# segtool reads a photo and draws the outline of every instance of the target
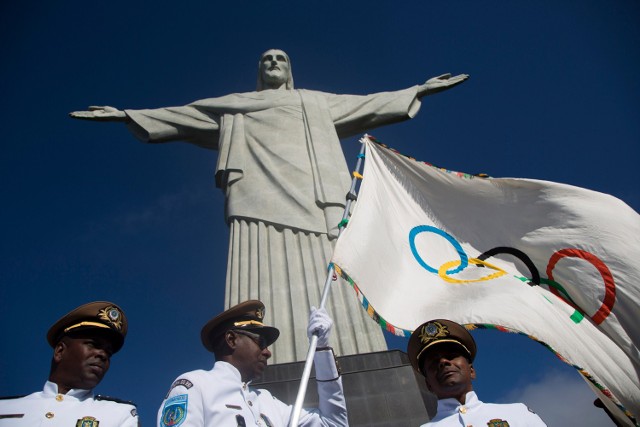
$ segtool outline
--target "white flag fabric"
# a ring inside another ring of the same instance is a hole
[[[640,329],[638,325],[640,302],[640,216],[623,202],[609,195],[567,185],[530,179],[482,178],[440,169],[393,152],[366,139],[367,146],[363,181],[348,225],[338,240],[332,260],[337,270],[353,284],[370,315],[389,331],[405,337],[423,321],[436,318],[450,319],[469,327],[490,327],[524,334],[544,344],[583,375],[608,407],[629,423],[635,423],[640,413]]]

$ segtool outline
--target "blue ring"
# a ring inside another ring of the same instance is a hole
[[[468,265],[468,257],[459,243],[455,238],[442,230],[432,226],[424,225],[413,227],[409,234],[409,241],[412,253],[420,265],[428,271],[435,274],[438,274],[438,269],[435,269],[427,264],[420,256],[417,251],[415,244],[415,237],[422,232],[431,232],[439,235],[443,237],[453,245],[460,257],[461,265],[454,269],[446,271],[446,274],[455,274],[465,269]]]

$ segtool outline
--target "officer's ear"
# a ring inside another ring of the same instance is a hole
[[[477,379],[476,378],[476,372],[472,364],[470,364],[470,378],[473,380]]]
[[[232,331],[227,331],[224,336],[224,339],[228,347],[234,351],[237,346],[237,335]]]
[[[65,340],[63,336],[58,342],[54,348],[53,360],[57,363],[58,363],[62,360],[64,351],[65,351],[67,347],[67,342],[66,344]]]

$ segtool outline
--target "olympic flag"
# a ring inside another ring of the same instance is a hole
[[[640,330],[636,324],[640,307],[640,216],[623,202],[609,195],[567,185],[536,180],[481,178],[439,169],[392,152],[365,138],[367,147],[363,182],[349,223],[338,240],[332,260],[338,271],[354,284],[366,309],[384,328],[403,337],[424,321],[435,318],[448,318],[473,328],[488,326],[525,334],[547,346],[566,362],[576,367],[607,406],[627,423],[636,421],[640,414]]]

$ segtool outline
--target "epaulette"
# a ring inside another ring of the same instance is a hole
[[[137,408],[137,406],[134,402],[121,399],[113,397],[101,395],[96,395],[95,398],[96,400],[105,401],[110,401],[123,404],[128,404],[133,406]]]
[[[17,395],[13,396],[0,396],[0,400],[4,400],[15,399],[21,398],[26,396],[28,395]]]

